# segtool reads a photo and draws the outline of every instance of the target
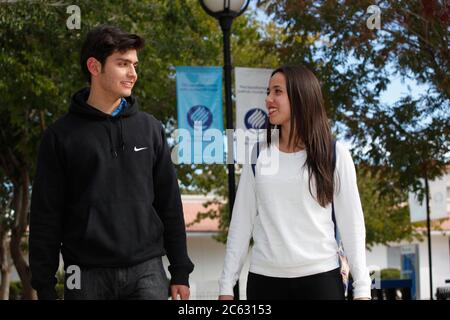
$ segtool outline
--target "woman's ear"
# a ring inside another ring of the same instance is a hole
[[[86,60],[87,68],[91,74],[93,76],[97,76],[101,71],[101,64],[98,60],[93,57],[91,57]]]

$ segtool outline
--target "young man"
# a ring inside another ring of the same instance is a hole
[[[124,32],[116,27],[101,26],[89,31],[81,52],[81,67],[91,86],[83,89],[73,95],[68,113],[48,128],[43,136],[40,147],[36,176],[33,185],[30,228],[30,264],[32,275],[32,285],[37,291],[39,299],[55,299],[56,272],[58,268],[60,251],[63,257],[65,270],[80,271],[79,287],[75,279],[72,285],[65,284],[65,299],[167,299],[169,291],[173,299],[189,299],[188,278],[194,267],[187,254],[185,225],[177,179],[161,123],[149,114],[139,111],[135,97],[130,94],[137,79],[136,67],[138,63],[137,52],[144,44],[143,39],[136,35]],[[170,287],[162,262],[162,256],[166,254],[170,262],[169,271],[171,275]]]

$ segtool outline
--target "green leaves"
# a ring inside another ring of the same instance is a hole
[[[87,85],[82,76],[79,64],[79,54],[84,37],[91,28],[100,24],[111,24],[141,35],[146,39],[146,46],[139,54],[140,63],[137,82],[134,93],[138,97],[141,109],[151,113],[165,124],[170,133],[176,126],[175,66],[186,65],[203,66],[222,65],[222,35],[218,22],[204,12],[197,0],[179,0],[161,1],[157,0],[121,1],[85,0],[77,1],[81,15],[81,29],[67,30],[66,21],[70,14],[66,13],[67,3],[41,0],[37,1],[19,1],[0,4],[0,98],[0,153],[5,159],[0,162],[0,169],[5,166],[5,175],[9,180],[24,166],[29,168],[32,177],[40,137],[46,126],[52,123],[67,111],[71,95],[80,88]],[[270,43],[279,30],[272,25],[269,36],[262,36],[262,26],[250,15],[244,15],[234,20],[231,37],[233,64],[237,66],[274,67],[278,65],[278,54],[272,50]],[[177,166],[182,192],[213,193],[225,199],[227,192],[226,169],[224,165]],[[221,224],[223,231],[227,227],[226,206],[221,201],[221,212],[225,215]],[[6,155],[18,161],[6,160]]]
[[[427,175],[430,180],[446,171],[450,153],[450,133],[448,123],[450,115],[450,64],[448,48],[448,9],[442,1],[391,1],[378,3],[381,11],[381,29],[369,30],[366,25],[366,19],[370,16],[365,12],[372,1],[329,1],[259,0],[259,5],[266,6],[278,25],[286,27],[286,35],[276,48],[283,62],[304,64],[313,69],[321,81],[328,115],[334,121],[336,130],[353,142],[356,162],[361,166],[370,166],[373,177],[369,179],[379,180],[378,185],[393,183],[394,192],[406,194],[408,190],[423,191],[417,181]],[[402,238],[410,232],[406,208],[378,210],[378,207],[393,208],[401,198],[388,200],[369,191],[363,203],[367,215],[369,243],[391,241]],[[381,104],[380,98],[394,76],[412,79],[429,88],[428,92],[420,95],[412,91],[393,104]],[[380,180],[386,172],[396,172],[391,174]]]
[[[377,171],[372,168],[363,166],[359,168],[357,177],[358,179],[358,187],[365,217],[366,233],[366,245],[369,249],[377,244],[383,244],[387,245],[390,242],[396,242],[404,239],[411,240],[415,238],[420,239],[420,235],[410,223],[409,209],[406,204],[407,196],[402,190],[395,187],[392,183],[396,178],[395,173],[389,170]]]
[[[396,192],[419,187],[417,182],[426,172],[430,179],[444,171],[449,155],[448,102],[450,97],[448,47],[448,20],[442,19],[440,3],[434,2],[433,10],[423,8],[420,2],[405,1],[380,3],[382,30],[369,30],[366,25],[368,0],[341,1],[259,0],[260,4],[266,3],[272,21],[260,22],[250,9],[233,22],[231,41],[233,66],[273,68],[285,63],[303,63],[313,69],[321,81],[327,110],[338,131],[355,142],[354,156],[360,166],[370,165],[377,180],[385,171],[396,172],[392,177]],[[186,65],[203,66],[222,65],[222,34],[217,21],[206,14],[196,0],[159,1],[155,0],[105,2],[100,0],[83,0],[76,2],[81,10],[81,30],[68,30],[66,26],[66,5],[52,1],[19,1],[0,4],[0,155],[10,155],[15,160],[3,162],[4,173],[10,178],[12,164],[34,168],[37,148],[43,129],[67,111],[71,95],[85,84],[79,65],[79,52],[85,35],[91,27],[105,23],[112,24],[143,36],[148,44],[139,54],[140,64],[135,92],[143,110],[151,113],[166,124],[169,134],[176,126],[175,66]],[[213,193],[223,200],[227,195],[226,166],[222,165],[177,166],[182,192]],[[391,105],[380,104],[380,98],[395,73],[429,85],[430,90],[423,96],[407,96]],[[400,238],[406,223],[404,209],[398,209],[396,214],[368,208],[369,232],[374,232],[373,241],[384,241],[388,235],[378,223],[388,223],[386,217],[400,224]],[[221,230],[227,230],[227,207],[221,201]],[[381,206],[392,207],[399,198],[387,200],[378,195]],[[391,181],[381,179],[388,186]],[[378,217],[372,223],[369,217]],[[365,202],[376,201],[368,197]]]

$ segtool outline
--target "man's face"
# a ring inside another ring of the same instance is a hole
[[[124,52],[115,51],[112,55],[108,56],[97,77],[98,82],[104,91],[106,91],[117,98],[130,96],[134,85],[137,80],[137,75],[136,70],[138,62],[137,53],[136,49],[131,49]]]

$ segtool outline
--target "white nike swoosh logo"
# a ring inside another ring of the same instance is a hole
[[[134,150],[136,152],[143,150],[148,149],[148,147],[139,148],[138,149],[135,145]]]

